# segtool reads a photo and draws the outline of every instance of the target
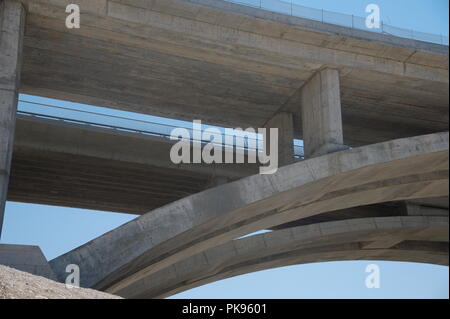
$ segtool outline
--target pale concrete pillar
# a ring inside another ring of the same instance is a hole
[[[14,135],[16,114],[20,81],[23,33],[24,31],[25,11],[21,3],[11,0],[3,0],[0,4],[0,236],[2,229],[5,205],[9,179],[11,160],[13,148]]]
[[[278,128],[278,145],[279,167],[283,166],[288,165],[294,162],[294,143],[293,141],[294,137],[293,114],[286,112],[280,112],[275,115],[264,125],[267,130],[267,137],[270,141],[270,128]]]
[[[305,153],[305,158],[310,158],[346,149],[347,147],[343,145],[343,137],[341,107],[340,88],[339,71],[332,69],[325,69],[318,72],[306,83],[302,89],[301,94],[302,122]]]

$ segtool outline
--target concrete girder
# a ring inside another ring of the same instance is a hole
[[[256,175],[193,195],[146,214],[50,262],[55,274],[63,279],[65,266],[72,263],[79,265],[83,274],[81,281],[82,286],[117,291],[133,282],[207,249],[256,231],[325,212],[359,206],[392,201],[448,196],[448,132],[381,143],[330,154],[283,167],[275,175]]]
[[[414,202],[409,202],[409,201],[405,203],[407,215],[412,216],[449,216],[449,209],[447,208],[432,207],[415,204]]]
[[[110,129],[21,115],[17,116],[14,147],[8,195],[7,200],[12,201],[71,207],[135,214],[142,214],[167,204],[225,182],[256,174],[260,164],[174,164],[170,158],[170,149],[177,142],[162,137]]]
[[[321,223],[287,229],[238,239],[210,249],[150,275],[114,293],[126,298],[164,298],[205,284],[243,274],[273,268],[306,263],[349,260],[380,260],[418,262],[444,265],[448,265],[448,217],[384,217],[357,219]],[[376,243],[384,242],[387,237],[395,237],[396,241],[391,245],[383,247],[370,246]]]
[[[293,113],[296,128],[294,132],[296,138],[301,138],[301,124],[295,92],[316,72],[326,66],[341,71],[342,97],[345,144],[353,147],[410,136],[417,136],[446,130],[448,126],[448,47],[330,25],[215,0],[182,1],[168,0],[141,1],[137,0],[73,0],[82,7],[82,28],[74,30],[63,29],[62,24],[66,18],[65,7],[71,1],[23,0],[29,10],[25,40],[25,60],[21,93],[31,94],[143,113],[187,120],[200,119],[206,124],[221,125],[229,127],[262,127],[276,112],[283,111]]]

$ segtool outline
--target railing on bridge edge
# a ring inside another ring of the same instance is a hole
[[[140,134],[159,137],[171,140],[171,133],[173,129],[180,128],[179,126],[129,118],[101,113],[81,110],[60,106],[23,100],[19,100],[19,108],[16,113],[25,116],[53,120],[68,123],[73,123],[86,126],[104,128],[113,130]],[[249,151],[261,151],[262,147],[262,139],[256,135],[256,138],[251,138],[245,135],[243,148],[239,148],[234,144],[218,143],[212,142],[223,147],[232,147]],[[99,120],[95,121],[58,115],[50,114],[53,111],[45,112],[34,112],[23,110],[28,106],[47,108],[50,110],[57,110],[61,112],[69,111],[84,115],[84,116],[97,117]],[[141,129],[134,127],[128,127],[124,125],[100,123],[100,118],[107,121],[112,119],[137,124],[144,125],[150,129]],[[303,146],[294,144],[294,158],[303,159],[304,153]],[[191,142],[200,140],[192,138],[194,129],[187,127],[182,127],[190,131]],[[203,145],[211,142],[211,141],[201,139],[200,141]],[[251,146],[256,144],[256,148]],[[227,136],[223,132],[223,136]]]
[[[381,21],[380,28],[367,28],[366,23],[366,18],[353,15],[338,13],[321,9],[310,8],[293,3],[293,1],[271,0],[224,0],[224,1],[262,9],[265,10],[312,20],[324,23],[332,24],[366,31],[392,35],[394,36],[433,43],[447,45],[449,44],[449,37],[447,36],[416,31],[392,26]]]

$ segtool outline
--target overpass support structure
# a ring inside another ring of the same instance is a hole
[[[49,262],[59,281],[65,277],[65,267],[69,264],[78,264],[83,275],[80,284],[84,287],[89,287],[114,293],[125,290],[132,285],[144,284],[146,278],[162,270],[214,247],[263,229],[270,229],[276,226],[328,212],[355,207],[380,203],[436,198],[448,196],[448,133],[446,132],[376,144],[321,156],[282,167],[274,175],[255,175],[192,195],[152,211]],[[367,241],[381,243],[382,237]],[[395,246],[396,242],[391,240],[388,247]]]
[[[237,239],[212,248],[165,268],[115,292],[125,298],[165,298],[190,289],[216,281],[253,272],[275,268],[309,263],[351,260],[378,260],[428,263],[448,266],[448,217],[426,216],[398,216],[355,219],[328,222],[279,230],[273,232]],[[395,238],[388,243],[385,238]]]
[[[302,124],[305,153],[305,158],[310,158],[345,149],[343,135],[340,86],[339,71],[334,69],[326,68],[314,74],[304,86],[301,91]]]
[[[278,155],[279,167],[291,164],[294,162],[294,146],[293,142],[294,138],[294,127],[293,114],[288,112],[278,112],[270,119],[269,119],[265,125],[267,132],[267,141],[270,141],[270,128],[278,128]],[[267,148],[269,145],[267,143]]]
[[[1,236],[6,198],[8,187],[14,139],[15,122],[19,91],[22,54],[22,45],[24,32],[25,18],[25,10],[21,3],[9,0],[5,0],[0,3],[0,236]]]

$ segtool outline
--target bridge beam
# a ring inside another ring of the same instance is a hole
[[[20,82],[21,63],[25,16],[25,10],[21,3],[10,0],[5,0],[0,3],[0,237],[2,229],[6,197],[8,187],[15,128],[15,122]]]
[[[302,123],[305,154],[305,158],[317,157],[329,153],[342,150],[347,148],[343,142],[343,135],[341,105],[340,86],[339,71],[327,68],[318,72],[309,79],[302,89],[301,94]]]
[[[291,164],[294,162],[294,148],[293,141],[294,137],[293,114],[286,112],[279,112],[269,119],[265,125],[265,127],[267,130],[267,138],[270,142],[270,128],[278,128],[278,160],[279,166],[283,166]]]
[[[67,264],[77,264],[84,274],[81,279],[80,286],[117,291],[149,275],[208,249],[254,232],[327,212],[380,203],[448,196],[448,132],[391,141],[327,155],[289,165],[271,175],[256,175],[184,198],[148,213],[86,244],[51,261],[50,265],[59,279],[63,281]],[[378,156],[369,156],[375,152]],[[337,168],[336,163],[343,163]]]
[[[448,265],[448,217],[439,217],[397,216],[395,217],[377,217],[326,222],[280,230],[268,233],[255,235],[230,241],[183,260],[114,292],[118,295],[127,298],[165,298],[189,289],[219,280],[257,271],[286,266],[316,262],[351,260],[379,260],[421,262]]]
[[[406,208],[406,212],[408,216],[441,216],[448,217],[449,215],[449,210],[447,209],[436,207],[430,207],[416,204],[412,202],[407,201],[405,204]]]

